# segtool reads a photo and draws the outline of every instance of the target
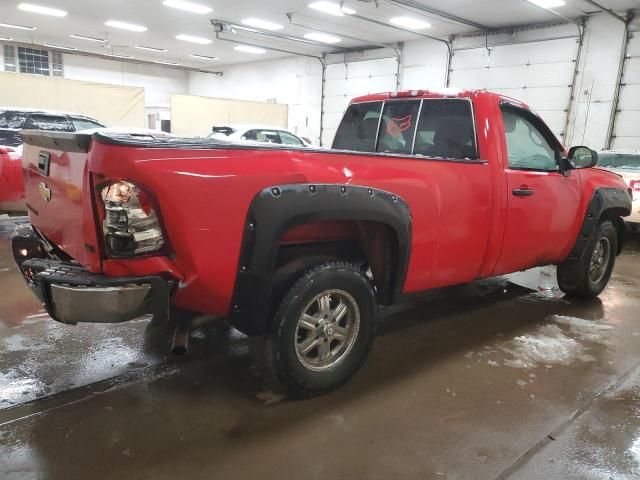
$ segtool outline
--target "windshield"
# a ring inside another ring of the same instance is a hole
[[[608,168],[617,168],[635,170],[640,170],[640,154],[632,154],[610,153],[599,154],[598,161],[598,166]]]
[[[0,128],[21,129],[26,119],[27,114],[25,112],[7,111],[2,111],[0,114]]]

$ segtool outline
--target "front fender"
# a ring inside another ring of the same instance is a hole
[[[590,237],[600,222],[605,219],[611,219],[620,231],[619,225],[615,220],[627,216],[631,213],[632,205],[631,198],[628,192],[619,188],[600,187],[595,190],[587,209],[581,230],[579,234],[573,249],[570,254],[568,260],[573,261],[578,260],[584,251]],[[622,252],[623,236],[619,236],[618,254]]]

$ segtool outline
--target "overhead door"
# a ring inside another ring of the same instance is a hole
[[[611,146],[612,149],[640,150],[640,32],[636,32],[630,39],[627,49],[627,56],[625,62],[619,101],[615,121],[615,126]]]
[[[450,83],[451,87],[475,89],[485,89],[506,95],[524,102],[539,113],[557,136],[563,139],[570,99],[578,50],[577,37],[564,38],[501,46],[456,50],[452,60]]]
[[[396,57],[335,64],[331,64],[326,67],[323,102],[322,107],[323,111],[322,126],[322,146],[331,146],[335,134],[347,105],[352,98],[366,94],[393,91],[397,90],[397,78],[398,62]]]

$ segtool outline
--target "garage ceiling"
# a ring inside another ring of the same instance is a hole
[[[219,19],[235,23],[251,17],[278,23],[285,26],[277,33],[301,38],[312,30],[289,23],[286,14],[294,12],[294,21],[334,35],[346,35],[338,45],[342,48],[352,48],[366,45],[370,42],[389,43],[420,38],[417,34],[366,21],[367,17],[387,24],[391,17],[408,16],[429,22],[432,27],[419,32],[446,39],[449,35],[472,32],[477,28],[406,6],[395,0],[345,0],[344,5],[357,11],[357,15],[337,17],[308,8],[307,4],[314,0],[236,0],[232,2],[217,0],[191,0],[214,9],[211,13],[198,14],[164,6],[162,0],[29,0],[25,2],[65,10],[69,15],[60,18],[19,10],[19,0],[3,0],[0,4],[0,23],[15,24],[36,27],[32,32],[0,27],[0,37],[12,37],[15,42],[59,45],[75,48],[80,52],[121,55],[144,61],[176,62],[181,66],[211,70],[220,66],[283,56],[280,52],[269,51],[260,55],[235,51],[233,43],[217,40],[209,19]],[[445,11],[491,29],[552,21],[559,16],[524,0],[412,0],[412,4]],[[235,41],[313,55],[336,49],[332,46],[299,43],[239,31],[222,36]],[[597,12],[598,8],[584,0],[565,0],[567,5],[555,9],[556,13],[565,17],[576,18],[585,14]],[[620,11],[640,7],[640,0],[599,0],[604,7]],[[143,32],[132,32],[105,26],[107,20],[116,20],[144,26],[148,29]],[[175,39],[181,34],[211,39],[211,44],[201,45]],[[71,34],[108,39],[104,44],[69,37]],[[140,50],[136,46],[166,49],[166,53]],[[215,61],[193,58],[192,54],[220,58]]]

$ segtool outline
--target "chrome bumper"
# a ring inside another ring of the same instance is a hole
[[[107,277],[89,272],[77,264],[49,258],[44,258],[46,249],[31,229],[32,235],[18,235],[11,240],[15,259],[28,285],[42,302],[50,316],[55,320],[66,324],[89,323],[122,323],[149,314],[159,321],[168,321],[169,312],[170,283],[160,276],[136,277]]]

